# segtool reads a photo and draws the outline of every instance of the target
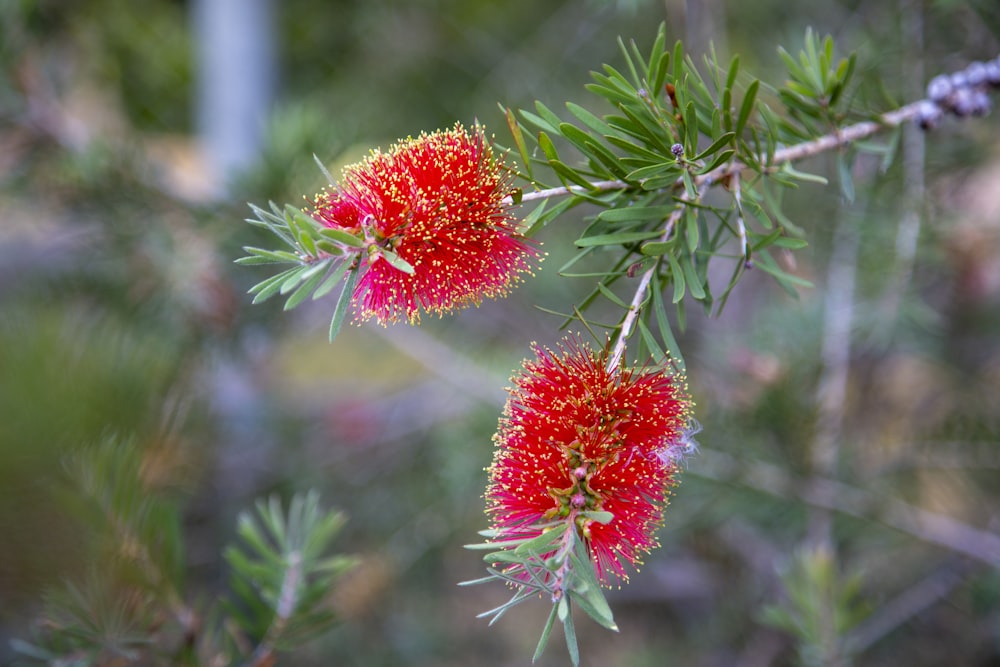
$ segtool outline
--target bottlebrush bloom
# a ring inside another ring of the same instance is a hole
[[[599,581],[606,584],[614,578],[628,580],[626,565],[639,565],[643,555],[658,545],[654,533],[660,525],[679,466],[679,457],[663,455],[683,445],[692,406],[683,377],[656,368],[607,370],[608,353],[591,351],[579,339],[570,338],[556,351],[535,347],[537,358],[525,361],[523,371],[515,378],[495,440],[496,448],[487,490],[487,511],[500,540],[530,538],[541,534],[540,524],[566,519],[577,522],[574,528],[585,541]],[[613,515],[607,524],[575,516],[579,511],[605,511]]]
[[[357,235],[365,241],[368,265],[352,296],[356,320],[377,319],[382,325],[404,318],[412,323],[419,321],[421,311],[439,314],[506,294],[524,272],[528,272],[539,251],[516,232],[516,222],[504,200],[511,192],[501,159],[495,156],[480,127],[471,134],[458,124],[451,130],[426,134],[397,143],[388,152],[374,151],[362,162],[345,168],[339,189],[322,193],[316,198],[313,215],[323,224]],[[406,263],[387,261],[394,255]]]

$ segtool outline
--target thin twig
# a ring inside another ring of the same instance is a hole
[[[887,128],[894,127],[917,117],[921,107],[927,100],[921,100],[882,115],[875,120],[861,122],[809,141],[775,151],[769,162],[763,155],[760,163],[768,165],[767,170],[772,171],[783,164],[807,158],[860,140]],[[624,353],[625,343],[631,334],[653,277],[658,268],[655,263],[641,278],[616,338],[615,344],[609,357],[608,368],[613,369],[619,364]],[[520,202],[538,200],[553,197],[630,188],[636,185],[616,180],[594,182],[591,187],[575,186],[558,187],[524,194]],[[738,175],[748,166],[739,161],[732,161],[693,179],[700,199],[712,185]],[[660,240],[667,241],[684,210],[684,202],[690,200],[682,196],[681,202],[666,220]],[[683,187],[683,179],[678,179],[672,187]]]
[[[735,483],[783,498],[796,498],[808,504],[867,520],[873,520],[929,543],[938,545],[994,567],[1000,559],[1000,535],[976,528],[956,519],[920,508],[903,501],[877,494],[830,479],[823,478],[797,479],[775,464],[736,458],[724,453],[703,448],[701,452],[702,465],[691,469],[689,473],[723,482]]]
[[[760,156],[760,162],[772,170],[786,163],[798,161],[843,146],[848,145],[884,130],[901,125],[918,117],[922,106],[930,101],[925,99],[912,103],[878,116],[875,120],[863,121],[812,140],[776,150],[769,161],[764,156]],[[619,180],[595,181],[587,187],[577,185],[556,187],[522,194],[521,203],[562,196],[628,189],[637,185]],[[697,187],[707,183],[717,183],[749,167],[738,160],[721,165],[712,171],[693,178]],[[670,187],[675,188],[683,186],[683,180],[679,179]],[[510,196],[503,201],[509,205],[514,201]]]

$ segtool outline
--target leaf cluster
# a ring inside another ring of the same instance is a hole
[[[493,530],[479,531],[488,541],[480,544],[466,545],[468,549],[490,551],[482,559],[489,564],[486,577],[460,583],[464,586],[503,581],[515,590],[514,595],[504,604],[480,614],[478,618],[490,617],[490,626],[508,611],[528,599],[545,594],[552,602],[552,608],[542,632],[533,660],[537,660],[545,649],[556,620],[561,621],[572,665],[579,665],[579,650],[571,609],[573,602],[602,627],[617,631],[617,626],[595,573],[586,542],[578,536],[574,521],[562,521],[539,526],[540,534],[533,538],[504,539],[503,533]],[[593,520],[606,524],[613,516],[609,512],[580,512],[577,520]]]
[[[266,229],[278,238],[287,249],[269,250],[251,246],[243,247],[247,255],[235,261],[241,265],[285,265],[289,267],[259,282],[249,290],[255,305],[278,295],[286,296],[284,310],[291,310],[310,297],[315,300],[328,295],[336,286],[344,284],[330,322],[329,337],[331,343],[342,326],[350,299],[360,273],[359,251],[364,247],[364,242],[357,237],[341,230],[323,226],[311,216],[290,205],[281,208],[271,201],[269,211],[250,204],[256,217],[246,219],[249,223]],[[405,261],[395,256],[393,265],[405,270]]]
[[[585,202],[600,209],[574,243],[579,252],[559,270],[564,275],[598,279],[595,287],[566,319],[587,322],[582,313],[600,297],[625,310],[640,309],[641,343],[657,358],[665,351],[680,359],[667,316],[667,298],[681,329],[685,324],[685,297],[690,297],[708,312],[719,312],[746,269],[757,267],[773,276],[791,294],[809,283],[783,270],[769,252],[774,248],[794,249],[806,246],[799,229],[781,213],[782,189],[816,178],[773,163],[781,135],[819,133],[819,127],[800,128],[793,122],[779,119],[760,99],[761,81],[743,73],[737,56],[724,66],[712,50],[699,67],[679,42],[667,49],[663,25],[647,55],[619,40],[625,70],[606,65],[585,88],[615,110],[602,117],[573,102],[565,106],[571,117],[567,122],[539,101],[533,110],[506,111],[507,122],[525,169],[517,174],[547,195],[557,187],[567,198],[552,206],[548,195],[525,219],[526,234],[531,235],[574,206]],[[819,47],[811,34],[807,35],[807,54],[796,67],[786,92],[802,108],[812,105],[832,109],[842,98],[854,60],[832,66],[832,40]],[[628,303],[615,294],[615,286],[647,273],[652,287],[640,302]],[[721,290],[709,284],[708,266],[713,257],[728,260],[734,266],[728,282]],[[722,185],[727,193],[722,201],[706,198],[712,185]],[[602,266],[595,271],[579,272],[575,267],[590,258]],[[554,176],[558,184],[542,182],[542,169]],[[567,149],[583,158],[573,161],[563,156]],[[614,329],[621,324],[597,325]]]
[[[185,567],[179,506],[149,485],[144,474],[149,466],[135,440],[110,436],[96,446],[85,448],[67,461],[67,468],[74,486],[71,499],[89,526],[94,544],[80,551],[88,571],[82,582],[69,581],[49,592],[34,638],[12,642],[22,665],[61,664],[81,667],[114,664],[184,665],[245,663],[249,665],[272,664],[275,652],[287,650],[329,628],[336,619],[326,603],[335,580],[353,566],[352,558],[329,555],[331,543],[345,522],[343,513],[321,510],[316,492],[293,496],[286,511],[276,498],[257,504],[256,513],[241,514],[237,531],[243,546],[230,546],[224,554],[231,568],[232,599],[205,609],[186,600],[184,581]]]
[[[341,512],[326,512],[320,508],[318,492],[293,496],[286,512],[277,497],[257,501],[255,513],[245,512],[239,516],[237,532],[243,545],[227,547],[225,557],[232,570],[231,586],[235,597],[225,605],[231,617],[238,620],[242,629],[258,647],[287,650],[315,636],[330,626],[335,619],[334,612],[325,603],[336,580],[355,565],[355,559],[339,555],[327,556],[330,545],[347,519]]]

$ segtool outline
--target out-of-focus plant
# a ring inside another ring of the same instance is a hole
[[[157,461],[147,458],[134,440],[110,436],[94,446],[83,449],[68,461],[67,468],[75,496],[85,501],[77,507],[93,541],[79,552],[90,568],[82,584],[71,581],[49,593],[34,639],[14,642],[21,664],[76,665],[148,664],[155,665],[243,664],[257,667],[274,664],[278,652],[296,646],[329,628],[336,620],[329,601],[337,579],[353,567],[353,558],[330,554],[330,546],[346,520],[343,513],[321,509],[316,492],[294,495],[285,509],[277,497],[258,503],[255,511],[240,514],[237,531],[240,541],[227,548],[232,596],[221,605],[206,605],[190,600],[185,590],[186,569],[178,503],[156,486]]]

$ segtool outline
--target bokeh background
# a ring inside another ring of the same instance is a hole
[[[582,86],[603,62],[619,64],[618,35],[648,48],[659,23],[697,55],[712,41],[723,60],[739,52],[743,68],[771,83],[782,81],[778,45],[797,52],[808,25],[859,56],[858,95],[873,110],[918,98],[928,78],[1000,54],[1000,8],[994,0],[759,2],[617,0],[364,0],[0,0],[0,664],[11,657],[7,639],[26,636],[47,588],[87,571],[86,529],[60,485],[65,455],[110,433],[132,436],[145,453],[151,491],[171,495],[183,508],[189,602],[206,605],[225,589],[222,547],[232,540],[235,515],[262,495],[317,488],[327,506],[343,508],[351,519],[338,545],[365,562],[330,597],[343,623],[285,661],[296,665],[521,665],[529,662],[548,604],[525,605],[490,628],[473,616],[505,599],[506,591],[455,586],[482,573],[478,554],[461,549],[486,525],[481,498],[507,379],[534,342],[558,341],[560,320],[534,306],[565,311],[592,287],[586,280],[558,275],[588,212],[576,210],[542,232],[549,256],[539,274],[508,299],[415,327],[348,326],[334,345],[325,341],[330,299],[283,314],[277,302],[251,307],[245,291],[265,273],[232,265],[242,246],[271,243],[245,222],[248,202],[299,203],[323,185],[313,153],[332,170],[398,138],[478,119],[508,144],[499,106],[592,104]],[[786,198],[786,214],[806,230],[811,246],[784,261],[817,286],[791,298],[764,276],[752,275],[736,289],[721,317],[706,318],[692,308],[681,341],[701,423],[703,455],[691,461],[661,532],[662,544],[628,586],[608,593],[622,632],[612,634],[581,618],[578,625],[585,665],[799,665],[801,636],[767,623],[799,598],[823,606],[824,597],[794,583],[796,556],[819,535],[832,535],[835,581],[857,583],[856,616],[844,632],[860,665],[1000,665],[1000,574],[996,570],[1000,456],[1000,128],[996,115],[902,136],[906,155],[883,171],[877,158],[855,162],[856,199],[848,203],[837,186],[806,185]],[[567,664],[559,637],[538,664]],[[820,157],[800,168],[834,176],[831,160]],[[957,538],[942,546],[934,526]]]

